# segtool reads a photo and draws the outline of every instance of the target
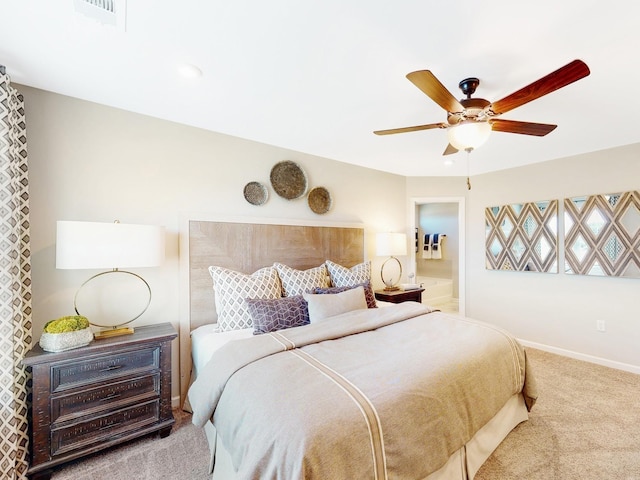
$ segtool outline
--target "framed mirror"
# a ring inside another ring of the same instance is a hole
[[[565,273],[572,274],[640,278],[640,194],[637,190],[628,192],[594,195],[569,198],[564,199]]]
[[[486,268],[492,270],[532,271],[536,272],[557,273],[558,269],[557,249],[558,241],[558,200],[549,200],[490,207],[485,210],[486,230]]]

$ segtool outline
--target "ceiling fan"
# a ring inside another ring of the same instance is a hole
[[[463,79],[458,86],[467,97],[458,101],[429,70],[422,70],[409,73],[406,77],[416,86],[447,112],[447,122],[436,123],[384,130],[373,131],[378,136],[439,128],[449,130],[449,144],[442,155],[456,154],[459,150],[472,150],[484,143],[491,131],[496,131],[537,136],[544,136],[555,129],[557,125],[498,119],[500,115],[559,89],[589,75],[590,71],[587,65],[581,60],[575,60],[494,103],[481,98],[471,98],[480,83],[479,79],[474,77]]]

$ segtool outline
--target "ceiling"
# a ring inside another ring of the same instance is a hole
[[[634,85],[640,72],[637,49],[640,44],[640,2],[632,0],[606,2],[590,0],[515,2],[511,0],[384,0],[241,0],[235,1],[115,0],[116,25],[104,24],[75,9],[86,0],[3,0],[0,9],[0,60],[14,82],[94,102],[310,154],[408,176],[476,174],[639,142],[640,130],[635,122],[640,101]],[[485,145],[472,152],[453,155],[456,164],[446,167],[442,154],[447,144],[446,131],[439,129],[385,136],[373,135],[375,130],[446,121],[446,113],[404,77],[408,72],[430,69],[456,98],[463,98],[458,81],[474,75],[481,83],[474,96],[496,101],[577,58],[587,63],[592,75],[503,115],[504,119],[557,124],[558,128],[544,138],[494,132]],[[183,78],[177,71],[178,64],[196,64],[204,74],[199,78]]]

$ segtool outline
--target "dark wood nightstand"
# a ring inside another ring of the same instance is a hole
[[[400,303],[410,301],[421,303],[422,299],[422,292],[426,289],[422,288],[417,289],[409,290],[403,290],[389,291],[381,290],[375,291],[375,298],[378,300],[393,303]]]
[[[151,326],[137,327],[134,334],[93,341],[90,345],[63,352],[44,352],[38,344],[25,357],[22,363],[32,370],[33,378],[30,434],[31,444],[31,463],[27,473],[32,480],[48,480],[55,466],[158,430],[161,437],[169,436],[174,420],[171,407],[171,341],[178,336],[170,322]]]

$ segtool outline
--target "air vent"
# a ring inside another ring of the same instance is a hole
[[[84,15],[98,21],[103,24],[113,25],[125,31],[126,7],[126,0],[74,0],[75,10]]]
[[[82,0],[86,3],[115,15],[115,2],[110,0]]]

